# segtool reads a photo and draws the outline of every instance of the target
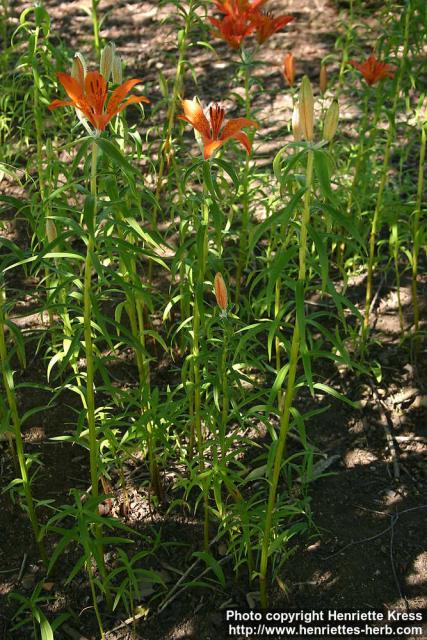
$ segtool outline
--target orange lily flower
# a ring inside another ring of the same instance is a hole
[[[235,139],[243,145],[249,156],[251,149],[251,143],[248,137],[241,129],[245,127],[253,127],[258,128],[258,125],[255,121],[244,118],[231,119],[222,127],[224,121],[225,113],[224,109],[217,103],[209,106],[209,119],[206,117],[201,105],[196,97],[192,100],[182,100],[183,114],[177,117],[191,124],[195,130],[200,134],[204,149],[204,156],[205,160],[209,159],[213,154],[217,150],[229,139]]]
[[[294,86],[295,80],[295,60],[293,54],[289,52],[285,54],[283,62],[283,72],[284,76],[290,87]]]
[[[271,13],[257,12],[256,14],[256,38],[258,43],[262,44],[272,35],[281,29],[294,19],[294,17],[285,15],[274,17]]]
[[[247,13],[251,13],[257,11],[259,7],[266,3],[268,1],[266,0],[214,0],[213,1],[218,10],[227,15],[231,15],[235,17]]]
[[[107,80],[97,71],[85,73],[80,60],[76,57],[75,62],[78,67],[77,72],[72,76],[61,72],[56,74],[70,100],[54,100],[48,105],[49,110],[64,106],[72,106],[93,126],[97,133],[103,131],[110,120],[130,104],[150,101],[144,96],[132,95],[125,100],[128,94],[135,85],[141,83],[140,79],[130,79],[123,83],[112,92],[107,105]]]
[[[211,33],[216,37],[225,40],[230,47],[237,49],[241,46],[243,39],[252,33],[256,27],[255,15],[250,13],[243,13],[245,14],[231,15],[227,15],[221,20],[211,17],[209,19],[212,25],[217,28]]]
[[[351,59],[348,63],[360,71],[368,85],[371,86],[378,81],[388,77],[393,78],[395,74],[392,70],[392,66],[386,63],[377,60],[374,54],[371,54],[364,63],[361,64]]]

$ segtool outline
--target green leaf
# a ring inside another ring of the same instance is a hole
[[[95,230],[96,203],[96,199],[90,194],[85,197],[83,214],[83,218],[89,231],[89,233],[93,234]]]
[[[329,168],[329,162],[327,154],[323,150],[313,149],[314,163],[314,168],[320,187],[322,193],[325,198],[336,204],[336,197],[331,188],[331,180]]]
[[[208,552],[201,551],[199,552],[194,552],[193,555],[204,560],[207,566],[210,567],[215,574],[219,581],[222,587],[225,587],[226,583],[224,573],[221,566],[215,558]]]
[[[250,243],[250,250],[251,252],[263,234],[275,225],[280,225],[286,228],[293,213],[305,192],[305,189],[301,189],[297,194],[295,194],[287,205],[261,223],[262,224],[255,225],[252,237]]]
[[[118,147],[114,145],[111,141],[105,138],[97,137],[99,138],[94,138],[97,144],[105,154],[105,155],[109,157],[112,163],[121,168],[123,172],[130,181],[130,187],[134,186],[134,171],[132,166],[122,154]]]
[[[211,166],[209,161],[204,161],[203,166],[203,175],[204,183],[210,193],[214,199],[217,200],[221,198],[221,194],[220,193],[214,177],[211,172]]]
[[[328,385],[321,383],[316,383],[312,386],[316,389],[323,391],[328,394],[342,401],[351,407],[357,409],[359,408],[358,404],[352,401],[348,398],[339,392]]]
[[[298,280],[296,286],[295,294],[296,298],[296,320],[298,324],[300,339],[300,351],[307,383],[310,389],[310,391],[313,395],[313,384],[311,364],[311,358],[307,348],[305,324],[304,299],[305,291],[305,282],[301,280]]]
[[[54,637],[52,628],[46,617],[44,615],[41,610],[39,610],[40,620],[40,624],[41,640],[54,640]]]
[[[240,185],[240,182],[237,174],[232,164],[226,160],[218,158],[213,158],[215,159],[211,162],[219,166],[228,174],[232,181],[237,191]]]
[[[329,267],[327,253],[324,241],[324,237],[327,241],[327,234],[319,234],[316,230],[313,225],[309,225],[308,230],[311,237],[314,241],[320,263],[321,271],[322,288],[322,292],[325,292],[329,273]]]

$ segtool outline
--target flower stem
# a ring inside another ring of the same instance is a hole
[[[189,4],[184,26],[184,29],[180,32],[178,48],[178,59],[176,67],[175,78],[171,97],[166,118],[167,125],[165,138],[161,149],[159,169],[157,180],[156,197],[158,199],[162,189],[162,182],[165,168],[169,165],[169,155],[172,143],[172,132],[175,119],[177,105],[178,99],[182,89],[182,84],[185,67],[185,58],[189,33],[193,17],[193,6],[194,0],[189,0]]]
[[[90,192],[93,199],[92,220],[87,220],[88,238],[85,265],[83,293],[84,311],[84,335],[86,366],[86,406],[89,443],[91,489],[93,497],[97,498],[99,494],[99,448],[96,430],[94,384],[94,362],[92,332],[91,274],[92,270],[92,258],[95,248],[95,234],[97,202],[97,157],[98,147],[95,139],[92,144],[90,187]],[[103,558],[103,550],[101,545],[100,554],[103,561],[99,569],[102,577],[107,605],[111,609],[111,595],[108,587],[106,570]],[[101,535],[100,526],[95,526],[95,535],[98,539]]]
[[[194,295],[195,293],[193,316],[193,341],[192,350],[194,393],[194,429],[197,443],[199,462],[199,470],[202,475],[205,468],[203,450],[203,441],[201,411],[201,396],[200,357],[200,331],[202,311],[200,306],[203,295],[203,287],[207,261],[208,257],[208,205],[204,199],[202,207],[202,250],[198,255],[198,262],[194,282]],[[209,523],[208,500],[208,492],[206,487],[205,480],[203,480],[204,508],[204,547],[207,552],[209,545]]]
[[[409,42],[409,31],[411,11],[411,3],[409,2],[406,11],[404,33],[404,45],[396,80],[395,92],[391,111],[390,120],[384,155],[381,178],[377,195],[376,204],[372,221],[369,242],[368,270],[366,292],[364,320],[362,330],[362,350],[365,346],[369,331],[370,309],[372,297],[373,273],[374,269],[376,238],[379,226],[382,209],[383,197],[388,175],[388,170],[390,159],[391,147],[394,140],[396,129],[396,114],[404,65],[407,57]]]
[[[242,275],[246,264],[248,248],[249,222],[249,169],[250,171],[249,155],[246,155],[245,164],[243,175],[243,198],[242,227],[239,245],[239,254],[236,277],[236,305],[239,304],[241,288]],[[248,120],[250,117],[250,65],[248,60],[244,60],[244,80],[245,102],[245,116]]]
[[[34,33],[34,58],[32,62],[33,84],[33,109],[36,137],[36,155],[37,171],[41,210],[44,223],[42,228],[46,228],[46,222],[50,213],[48,203],[46,196],[46,186],[44,169],[43,164],[43,123],[42,108],[40,102],[40,87],[41,81],[37,66],[37,53],[40,34],[40,27],[36,26]],[[47,267],[45,273],[46,288],[49,292],[51,279]],[[48,310],[48,320],[50,327],[53,323],[53,315],[50,307]]]
[[[273,470],[271,479],[261,551],[261,557],[259,577],[260,581],[261,607],[266,608],[268,604],[267,585],[267,576],[268,560],[273,514],[275,508],[277,489],[286,441],[290,423],[290,415],[294,394],[296,374],[300,348],[300,333],[299,324],[296,317],[292,337],[287,384],[280,420],[280,429],[275,454]],[[305,287],[306,271],[307,232],[310,216],[310,202],[313,173],[313,151],[309,150],[307,155],[306,178],[306,189],[304,197],[304,205],[300,228],[299,251],[299,265],[298,282]]]
[[[413,218],[412,239],[412,281],[411,285],[412,293],[412,299],[414,318],[414,332],[415,336],[414,349],[415,356],[417,356],[420,348],[419,325],[419,309],[417,291],[418,257],[420,246],[421,236],[419,226],[424,183],[424,167],[426,155],[427,118],[421,126],[421,137],[419,161],[418,174],[416,204]]]
[[[226,432],[228,419],[229,403],[229,396],[227,370],[228,350],[228,341],[229,335],[228,326],[225,326],[223,334],[223,341],[221,357],[221,370],[222,392],[222,402],[220,439],[222,460],[224,460],[226,455]]]
[[[89,435],[90,466],[90,470],[92,489],[92,495],[96,498],[98,495],[98,458],[99,454],[96,430],[95,415],[94,382],[94,364],[92,334],[91,274],[92,266],[92,255],[94,251],[95,237],[96,204],[97,190],[97,181],[96,177],[97,163],[97,144],[93,141],[92,151],[90,187],[91,195],[94,199],[93,208],[93,220],[88,223],[88,238],[86,258],[85,263],[84,286],[83,299],[84,297],[84,330],[85,352],[87,368],[86,381],[86,400],[87,420]]]
[[[91,12],[93,28],[94,40],[94,44],[96,55],[99,56],[100,52],[100,31],[98,15],[97,11],[100,0],[92,0],[92,7]]]

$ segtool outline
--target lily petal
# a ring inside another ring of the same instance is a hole
[[[214,152],[218,149],[224,144],[224,140],[209,140],[211,141],[207,141],[204,145],[204,159],[206,160],[210,158]]]
[[[237,132],[231,136],[232,139],[236,139],[238,141],[243,145],[246,150],[248,155],[250,155],[251,149],[251,143],[249,137],[243,132]]]
[[[211,130],[207,119],[200,104],[197,99],[189,100],[182,100],[182,107],[184,111],[184,115],[178,116],[179,119],[185,120],[191,124],[204,138],[209,139],[211,138]]]
[[[81,100],[83,96],[83,90],[81,86],[78,81],[71,76],[67,74],[62,72],[58,72],[57,77],[70,99],[74,102]]]
[[[73,101],[69,100],[63,100],[55,99],[57,100],[53,100],[48,106],[48,109],[51,110],[64,106],[75,106]]]
[[[125,109],[128,105],[143,102],[150,103],[150,100],[144,96],[140,96],[132,95],[128,99],[121,103],[116,110],[111,113],[109,109],[104,115],[106,119],[106,124],[116,115]]]
[[[244,127],[252,127],[259,128],[259,125],[255,121],[244,118],[236,118],[228,121],[225,125],[221,135],[221,139],[225,141],[227,139],[234,136],[238,132]]]
[[[134,78],[126,81],[114,90],[110,98],[107,109],[107,112],[113,114],[117,113],[117,110],[120,104],[128,94],[135,85],[142,83],[141,79]]]
[[[93,72],[88,72],[85,78],[85,93],[87,101],[93,109],[95,113],[99,115],[103,113],[103,111],[107,95],[107,83],[105,79],[97,70]]]

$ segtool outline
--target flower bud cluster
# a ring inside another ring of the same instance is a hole
[[[314,101],[311,83],[308,77],[304,75],[301,85],[298,102],[295,106],[292,117],[292,129],[295,141],[305,140],[312,143],[314,136]],[[338,103],[335,99],[330,105],[326,113],[323,124],[323,141],[331,142],[337,130],[339,118],[339,108]]]

